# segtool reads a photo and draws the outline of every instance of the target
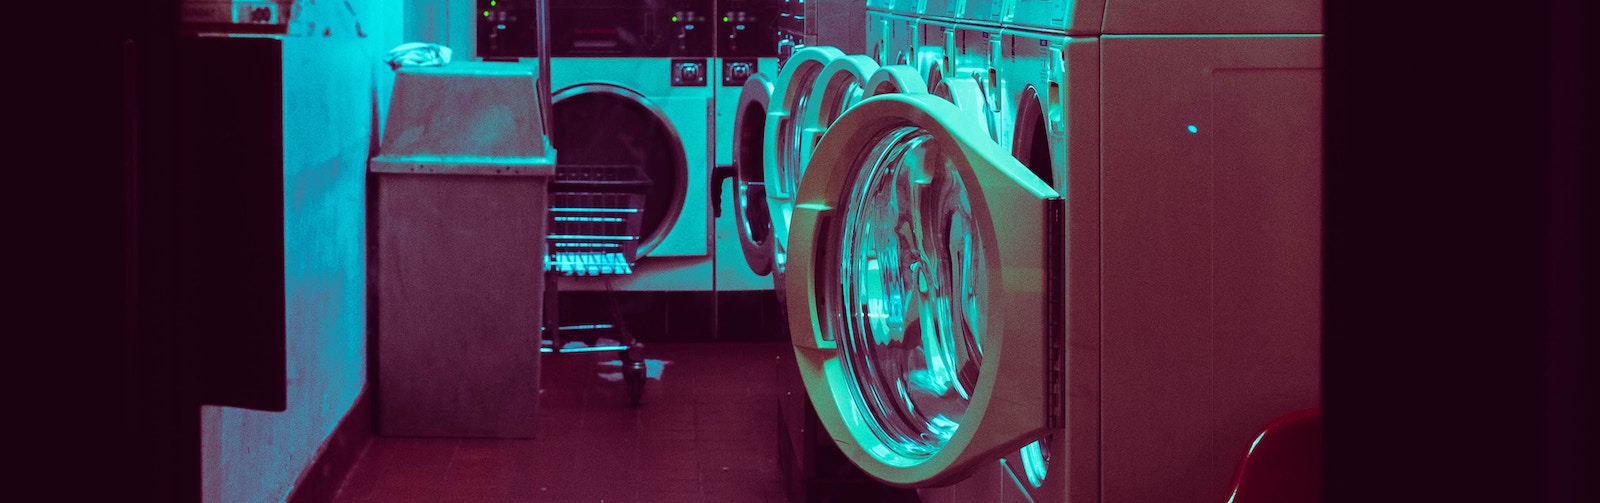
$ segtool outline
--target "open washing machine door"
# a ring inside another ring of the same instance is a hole
[[[557,90],[552,97],[552,144],[561,151],[557,166],[557,174],[570,174],[576,180],[599,184],[644,185],[644,190],[619,190],[606,200],[623,201],[642,200],[641,208],[624,208],[624,203],[610,210],[636,210],[642,212],[635,256],[642,257],[650,255],[665,243],[676,228],[693,228],[690,221],[681,222],[691,174],[680,134],[664,110],[645,96],[629,88],[607,83],[583,83]]]
[[[756,73],[747,79],[741,90],[734,120],[732,154],[735,171],[735,182],[733,204],[736,229],[744,258],[754,274],[764,276],[772,272],[774,257],[772,224],[765,187],[764,136],[774,85],[764,74]]]
[[[791,338],[807,392],[830,436],[853,463],[878,480],[905,488],[949,484],[1040,438],[1065,414],[1059,376],[1064,355],[1050,340],[1064,340],[1065,202],[1006,152],[952,103],[928,94],[888,94],[867,99],[841,115],[819,142],[795,199],[786,288]]]

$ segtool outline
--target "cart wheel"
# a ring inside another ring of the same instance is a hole
[[[624,372],[624,377],[632,406],[636,407],[640,405],[645,383],[645,364],[641,361],[634,361],[628,363],[627,367]]]

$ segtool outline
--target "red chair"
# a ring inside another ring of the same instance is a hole
[[[1275,419],[1262,430],[1239,462],[1230,486],[1227,503],[1320,503],[1321,461],[1321,431],[1322,427],[1320,407],[1292,412]]]

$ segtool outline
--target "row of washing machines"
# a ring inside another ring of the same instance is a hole
[[[853,464],[881,482],[917,489],[922,501],[1227,501],[1236,464],[1269,420],[1320,403],[1322,24],[1319,0],[813,0],[788,2],[740,19],[734,4],[646,2],[652,23],[621,27],[614,16],[555,18],[569,52],[551,61],[558,152],[565,161],[643,163],[662,190],[648,210],[635,274],[609,286],[574,277],[563,289],[775,291],[803,386],[827,436]],[[717,44],[752,30],[774,51],[750,56],[689,50],[710,24]],[[648,57],[616,57],[617,47],[649,47]],[[712,174],[725,164],[734,177],[725,183]]]
[[[779,69],[747,80],[734,117],[732,155],[737,171],[735,214],[743,255],[752,272],[773,276],[806,390],[827,433],[853,463],[881,482],[916,488],[924,501],[1232,501],[1235,469],[1269,421],[1320,403],[1321,5],[1318,0],[869,0],[817,7],[864,11],[860,52],[831,47],[827,38],[804,40],[780,53]]]

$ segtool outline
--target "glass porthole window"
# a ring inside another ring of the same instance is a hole
[[[875,147],[862,157],[849,191],[843,222],[838,228],[841,247],[834,264],[819,264],[833,279],[825,289],[832,305],[845,309],[833,328],[854,404],[861,411],[871,431],[896,458],[924,459],[938,452],[960,428],[977,383],[982,359],[981,334],[987,264],[967,189],[948,153],[952,150],[925,130],[903,126],[880,136]]]

